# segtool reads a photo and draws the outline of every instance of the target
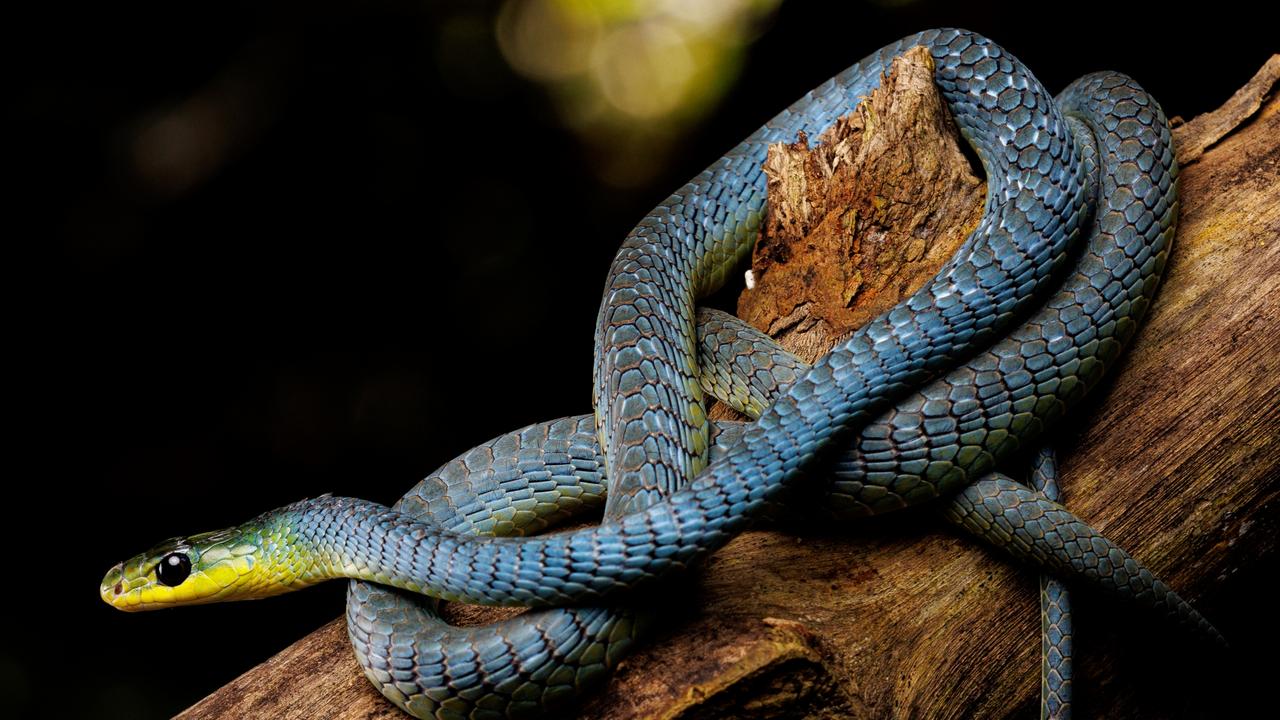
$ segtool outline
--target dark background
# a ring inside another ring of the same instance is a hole
[[[618,242],[646,210],[793,99],[883,43],[927,27],[960,25],[989,35],[1024,60],[1051,90],[1092,69],[1117,68],[1137,77],[1173,115],[1189,117],[1218,105],[1278,49],[1271,26],[1218,1],[1189,23],[1123,3],[809,3],[790,0],[762,24],[738,83],[647,183],[620,190],[591,174],[599,159],[562,126],[542,88],[512,73],[490,39],[472,45],[462,66],[441,41],[441,28],[463,16],[491,26],[493,9],[462,2],[313,3],[283,6],[141,2],[122,7],[57,8],[7,23],[9,203],[18,221],[8,239],[12,318],[17,323],[17,454],[33,461],[10,475],[8,619],[0,652],[0,693],[7,715],[160,718],[178,711],[341,612],[342,582],[267,601],[131,615],[111,610],[96,595],[107,567],[165,537],[231,525],[280,504],[330,491],[389,503],[431,469],[479,442],[529,422],[589,411],[592,326],[605,272]],[[196,173],[136,162],[136,133],[154,114],[235,77],[240,104],[221,109],[232,138],[194,138]],[[1160,713],[1210,716],[1241,698],[1216,659],[1200,687],[1158,681],[1162,669],[1203,662],[1172,640],[1167,654],[1140,655],[1152,696],[1187,693],[1189,701],[1159,701]],[[1229,669],[1267,660],[1254,621],[1264,610],[1258,571],[1226,581],[1200,605],[1238,647]],[[217,146],[217,163],[200,155],[205,140]]]

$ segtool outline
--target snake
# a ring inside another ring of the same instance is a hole
[[[1074,619],[1071,610],[1070,593],[1062,580],[1050,574],[1041,573],[1039,583],[1039,592],[1041,623],[1041,716],[1043,720],[1068,720],[1072,715],[1073,702],[1074,634]],[[1061,488],[1056,453],[1050,444],[1041,447],[1034,458],[1029,485],[1051,501],[1061,502]]]
[[[1166,118],[1154,99],[1122,73],[1094,73],[1075,81],[1054,100],[1019,61],[987,38],[961,29],[938,29],[910,36],[879,50],[807,94],[661,203],[629,233],[610,270],[596,327],[595,414],[533,425],[484,444],[425,480],[392,508],[358,498],[323,496],[288,505],[229,529],[167,540],[108,571],[99,591],[117,609],[140,610],[279,594],[331,578],[351,578],[347,619],[357,657],[383,694],[418,717],[510,717],[555,711],[600,681],[652,622],[643,594],[696,564],[776,506],[816,493],[837,518],[851,519],[933,502],[951,522],[1049,574],[1108,593],[1218,643],[1223,641],[1210,622],[1130,555],[1043,492],[1000,472],[1018,462],[1101,378],[1133,335],[1159,284],[1177,225],[1177,173]],[[764,155],[769,144],[820,133],[877,86],[893,58],[918,45],[929,50],[945,106],[982,163],[989,184],[983,218],[951,260],[921,290],[858,330],[811,366],[781,367],[773,350],[740,351],[753,340],[720,341],[713,327],[710,353],[700,351],[696,302],[721,286],[750,251],[765,211]],[[487,628],[446,628],[434,613],[436,599],[543,608]],[[703,411],[706,394],[734,398],[759,418],[745,426],[716,426]],[[523,536],[603,505],[603,524],[556,534]],[[763,375],[788,376],[760,391],[749,386]]]

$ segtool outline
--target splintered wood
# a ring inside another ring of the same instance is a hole
[[[810,146],[805,137],[793,144],[771,146],[764,168],[768,179],[769,205],[764,231],[753,252],[754,287],[741,293],[737,313],[809,362],[827,350],[831,338],[842,338],[922,286],[957,249],[982,216],[985,187],[961,149],[953,121],[933,83],[934,65],[928,50],[916,48],[895,59],[885,82],[850,114],[841,118]]]

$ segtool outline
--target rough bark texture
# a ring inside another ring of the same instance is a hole
[[[1280,58],[1275,58],[1218,113],[1196,118],[1176,130],[1183,171],[1181,223],[1164,285],[1143,328],[1109,383],[1058,434],[1067,504],[1199,605],[1237,647],[1223,655],[1140,620],[1096,596],[1080,595],[1078,708],[1083,717],[1219,717],[1243,703],[1268,665],[1264,651],[1276,632],[1253,593],[1276,546],[1280,464],[1280,100],[1274,96]],[[605,689],[581,709],[588,718],[835,717],[1032,717],[1038,691],[1038,622],[1035,575],[921,512],[877,518],[849,531],[754,530],[734,540],[681,585],[683,609],[657,638],[626,661]],[[872,314],[924,280],[972,225],[982,189],[959,174],[963,156],[933,129],[948,127],[944,112],[919,84],[920,58],[889,84],[896,91],[841,125],[828,149],[782,148],[770,161],[779,194],[768,228],[800,232],[783,243],[769,237],[757,251],[757,286],[743,297],[747,313],[761,328],[820,331],[798,346],[808,355]],[[395,718],[401,715],[373,690],[356,667],[340,620],[301,640],[186,711],[181,717]],[[826,253],[852,264],[826,260],[810,275],[774,261]],[[893,147],[903,138],[933,146]]]

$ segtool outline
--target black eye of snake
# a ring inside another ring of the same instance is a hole
[[[179,585],[189,576],[191,569],[191,562],[185,553],[176,552],[165,556],[156,568],[157,578],[161,584],[172,587]]]

